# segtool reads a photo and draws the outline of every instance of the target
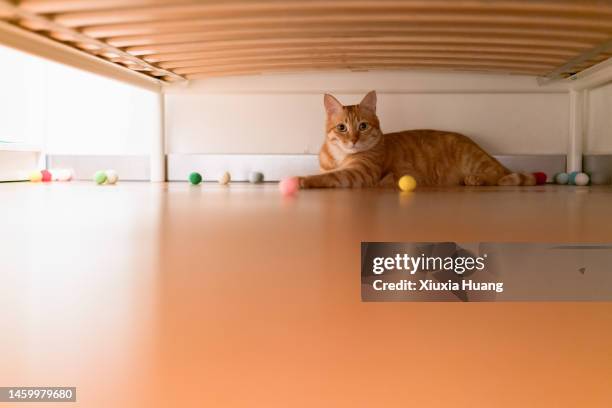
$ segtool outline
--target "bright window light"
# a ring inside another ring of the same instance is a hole
[[[154,93],[114,80],[0,46],[0,61],[5,79],[0,91],[0,111],[2,115],[0,122],[0,141],[32,145],[40,147],[48,154],[148,154],[150,145],[149,140],[155,134],[157,101]]]

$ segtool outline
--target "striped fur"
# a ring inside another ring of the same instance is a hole
[[[472,186],[493,185],[535,185],[534,175],[512,173],[470,139],[458,133],[433,130],[414,130],[383,134],[376,113],[376,93],[372,91],[366,95],[359,105],[344,106],[331,95],[325,94],[324,101],[327,114],[326,127],[326,139],[320,151],[319,158],[322,173],[299,178],[301,188],[360,187],[391,186],[403,175],[412,175],[417,181],[418,185],[441,186],[466,185]]]

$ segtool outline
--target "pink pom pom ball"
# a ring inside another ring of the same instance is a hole
[[[282,195],[286,197],[295,195],[299,189],[299,179],[296,177],[287,178],[280,181],[279,185],[279,189]]]

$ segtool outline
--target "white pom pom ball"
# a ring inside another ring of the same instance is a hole
[[[227,172],[224,172],[222,176],[219,178],[218,183],[222,185],[226,185],[231,181],[231,177],[230,173],[226,171]]]
[[[589,184],[590,180],[588,174],[584,173],[581,172],[581,173],[576,174],[575,179],[575,184],[579,186],[584,186]]]
[[[116,171],[111,169],[110,170],[106,170],[105,173],[107,178],[106,180],[106,184],[115,184],[118,180],[118,175]]]
[[[72,178],[72,171],[69,169],[61,169],[63,170],[59,170],[57,176],[59,181],[70,181]]]

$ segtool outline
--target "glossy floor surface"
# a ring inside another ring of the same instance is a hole
[[[77,386],[77,404],[43,404],[47,406],[123,407],[612,407],[612,303],[361,303],[360,298],[360,241],[455,241],[612,242],[612,188],[565,187],[429,189],[407,194],[381,190],[343,191],[307,191],[292,199],[281,198],[275,185],[190,186],[185,183],[157,184],[124,182],[114,186],[97,186],[87,183],[44,184],[0,183],[0,386]]]

